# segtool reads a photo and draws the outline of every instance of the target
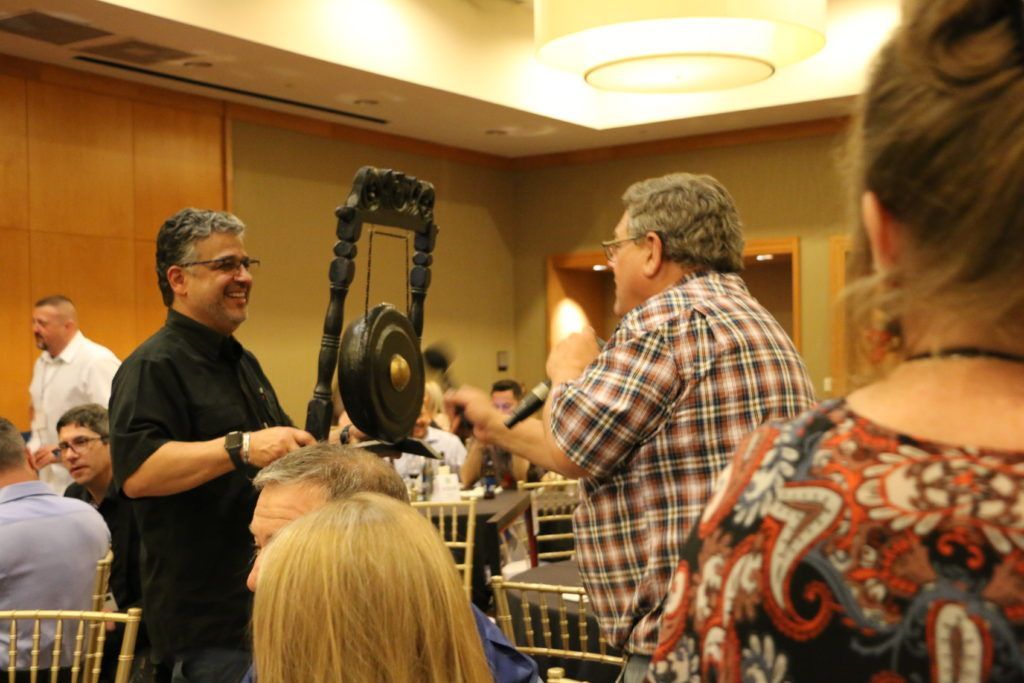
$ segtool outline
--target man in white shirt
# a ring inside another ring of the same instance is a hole
[[[429,394],[425,394],[422,411],[413,428],[412,437],[422,440],[443,457],[443,464],[448,465],[453,473],[457,473],[465,463],[467,455],[467,450],[459,438],[452,433],[430,426],[431,420],[435,410]],[[418,477],[422,474],[426,459],[422,456],[407,453],[403,453],[400,457],[394,460],[395,469],[403,478]]]
[[[76,310],[72,302],[65,296],[57,295],[40,299],[35,305],[32,318],[32,328],[37,347],[42,351],[34,366],[29,392],[31,396],[31,437],[28,443],[33,465],[39,472],[39,478],[60,495],[71,482],[70,474],[53,453],[58,441],[56,426],[58,419],[69,409],[85,403],[95,403],[107,407],[110,396],[112,379],[121,362],[110,350],[86,338],[79,329]]]

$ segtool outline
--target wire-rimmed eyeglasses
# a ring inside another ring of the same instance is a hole
[[[661,232],[653,230],[638,236],[622,238],[617,240],[603,241],[601,243],[605,258],[609,263],[613,262],[616,255],[623,244],[630,242],[638,242],[644,239],[648,233],[655,233],[664,246],[665,238]]]
[[[197,266],[201,265],[222,273],[235,273],[244,268],[251,273],[254,269],[260,265],[261,261],[257,258],[245,257],[227,256],[220,258],[187,262],[178,264],[181,267]]]

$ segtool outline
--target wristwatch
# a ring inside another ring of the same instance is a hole
[[[232,431],[226,435],[224,446],[230,458],[236,469],[244,472],[246,468],[246,464],[243,460],[242,454],[244,438],[243,432],[239,431]]]

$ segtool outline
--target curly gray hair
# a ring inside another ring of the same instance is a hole
[[[722,272],[739,272],[744,268],[742,255],[744,244],[740,219],[732,198],[724,186],[711,176],[675,173],[637,182],[629,187],[622,198],[629,217],[628,236],[641,237],[652,230],[662,238],[664,258],[689,266],[705,267]]]

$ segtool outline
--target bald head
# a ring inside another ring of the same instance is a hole
[[[38,349],[46,351],[53,357],[57,357],[74,337],[78,330],[77,310],[71,300],[62,295],[55,295],[40,299],[34,306],[32,318],[32,329]]]

